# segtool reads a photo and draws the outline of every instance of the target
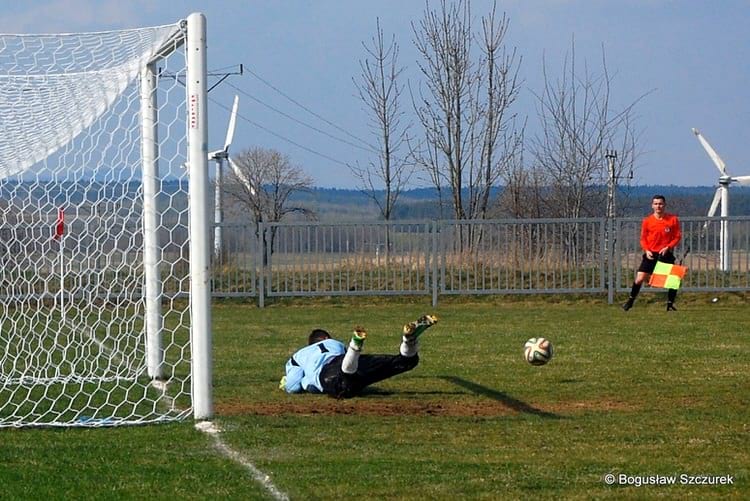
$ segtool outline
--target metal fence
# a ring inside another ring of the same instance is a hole
[[[605,294],[611,303],[616,293],[628,291],[642,256],[639,243],[641,218],[535,219],[516,220],[371,222],[345,223],[265,223],[256,228],[252,225],[223,224],[222,253],[214,258],[213,293],[215,297],[255,297],[262,307],[266,298],[296,296],[376,295],[427,295],[435,305],[441,295],[470,294],[521,294],[582,293]],[[750,291],[750,216],[721,218],[681,217],[683,238],[675,254],[689,270],[682,287],[686,291]]]

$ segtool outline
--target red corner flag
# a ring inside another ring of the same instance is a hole
[[[64,224],[64,210],[61,206],[58,210],[57,220],[55,225],[53,238],[58,241],[64,234],[65,225]]]

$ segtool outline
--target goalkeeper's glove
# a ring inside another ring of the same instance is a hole
[[[286,389],[286,376],[283,376],[279,382],[279,390],[285,391]]]

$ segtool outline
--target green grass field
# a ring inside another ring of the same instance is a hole
[[[723,295],[716,304],[703,295],[683,294],[676,313],[666,313],[659,296],[646,293],[629,313],[604,303],[602,298],[525,297],[447,298],[433,311],[426,298],[296,300],[277,303],[264,309],[229,301],[214,304],[214,400],[222,441],[265,474],[277,489],[294,499],[461,499],[716,498],[750,498],[750,450],[748,440],[750,321],[747,295]],[[107,429],[0,429],[0,499],[271,499],[270,495],[245,466],[220,454],[210,437],[188,423]],[[413,371],[375,386],[365,396],[340,402],[321,395],[287,395],[276,388],[286,360],[312,327],[320,326],[345,339],[356,323],[368,328],[367,353],[397,352],[400,326],[426,312],[436,312],[441,321],[423,337],[420,365]],[[531,367],[520,357],[525,339],[539,335],[553,340],[556,355],[546,367]],[[687,476],[731,476],[732,485],[682,485]],[[647,482],[652,476],[675,476],[676,485],[619,485],[620,475]],[[616,484],[606,485],[605,474],[615,474]]]

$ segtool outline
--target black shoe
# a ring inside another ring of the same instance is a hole
[[[666,307],[666,311],[677,311],[677,310],[673,304],[674,303],[668,302]]]
[[[628,301],[623,304],[622,305],[622,309],[625,311],[627,311],[632,308],[634,302],[632,298],[631,297]]]

